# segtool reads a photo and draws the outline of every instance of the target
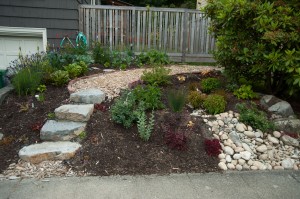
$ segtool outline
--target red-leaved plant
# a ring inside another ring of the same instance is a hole
[[[37,122],[31,125],[31,130],[34,131],[40,131],[43,126],[44,122]]]
[[[109,109],[103,104],[96,103],[95,105],[94,103],[94,108],[97,110],[104,112],[105,112]]]
[[[205,139],[204,143],[205,147],[205,149],[206,153],[210,156],[218,156],[221,152],[221,147],[220,143],[218,139],[214,139],[210,140],[211,139]]]
[[[185,133],[176,132],[169,130],[168,130],[165,135],[165,142],[171,149],[175,149],[183,151],[183,150],[187,150],[187,135],[186,137]]]

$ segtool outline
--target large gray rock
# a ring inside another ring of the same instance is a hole
[[[228,136],[233,142],[233,143],[237,145],[241,145],[241,141],[238,134],[234,131],[231,131]]]
[[[70,142],[42,142],[44,143],[35,144],[28,146],[22,148],[19,152],[19,157],[23,160],[28,161],[32,163],[39,163],[43,161],[50,160],[63,160],[72,158],[75,155],[76,151],[82,146],[78,143]]]
[[[86,124],[86,123],[67,121],[62,121],[48,120],[42,128],[40,133],[40,137],[42,140],[53,141],[66,141],[78,136],[81,132],[85,130]]]
[[[299,142],[298,140],[291,137],[287,135],[283,135],[281,138],[281,141],[285,144],[291,146],[299,147]]]
[[[94,109],[94,105],[92,104],[88,104],[86,105],[63,105],[55,109],[55,114],[56,118],[63,120],[68,120],[73,121],[84,122],[88,121]]]
[[[4,100],[9,93],[14,89],[12,85],[10,85],[5,87],[4,87],[0,89],[0,106]]]
[[[274,120],[274,123],[277,130],[289,132],[296,132],[300,133],[300,119],[288,118],[282,118]]]
[[[269,111],[275,114],[280,115],[284,117],[288,117],[289,116],[294,115],[293,109],[292,109],[291,105],[287,102],[280,99],[272,95],[266,95],[261,98],[260,102],[263,107]]]
[[[98,89],[88,89],[86,90],[82,90],[78,92],[74,93],[73,92],[70,96],[70,100],[74,102],[89,104],[101,103],[102,102],[105,100],[105,93],[102,91]]]

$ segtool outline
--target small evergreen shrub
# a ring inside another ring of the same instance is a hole
[[[186,95],[184,91],[182,90],[171,90],[168,94],[167,96],[168,100],[168,104],[170,108],[173,112],[181,112],[184,107],[186,99]]]
[[[81,70],[82,70],[81,66],[76,63],[72,63],[74,64],[70,64],[64,67],[64,68],[68,73],[69,77],[72,79],[79,76],[81,74]]]
[[[253,93],[252,86],[250,85],[242,85],[239,89],[235,90],[233,94],[239,99],[250,99],[257,98],[257,95],[254,91]]]
[[[226,107],[226,101],[223,96],[218,95],[214,94],[207,96],[203,103],[203,107],[206,109],[209,114],[216,114],[224,112]]]
[[[263,131],[272,130],[274,130],[274,123],[268,120],[267,116],[266,115],[263,111],[258,110],[255,104],[253,103],[252,103],[248,106],[244,103],[240,104],[237,104],[236,106],[240,113],[239,121],[240,121],[254,128],[255,129],[259,129]]]
[[[201,82],[201,88],[203,92],[208,93],[212,92],[212,91],[217,89],[220,88],[221,84],[220,80],[216,78],[205,78],[207,79],[203,79]]]
[[[70,80],[69,75],[67,71],[59,70],[57,71],[56,71],[50,75],[51,80],[53,85],[58,86],[62,86],[66,84]]]
[[[109,49],[102,46],[100,42],[96,42],[98,43],[95,43],[93,50],[93,56],[94,62],[100,64],[104,65],[105,63],[109,63],[110,61],[110,54]]]
[[[124,126],[126,128],[128,128],[132,126],[134,121],[136,120],[136,102],[135,104],[136,99],[134,94],[132,93],[134,92],[125,91],[120,97],[120,98],[115,101],[115,102],[111,107],[111,116],[113,121]]]
[[[170,79],[169,72],[170,74],[170,69],[166,69],[165,67],[160,66],[156,66],[150,71],[144,71],[142,76],[141,79],[148,84],[155,85],[165,85],[170,83]]]
[[[158,51],[153,49],[145,53],[141,53],[141,54],[137,56],[138,63],[139,62],[143,64],[150,64],[148,65],[158,64],[160,65],[169,64],[170,62],[168,55],[164,52]]]
[[[188,96],[187,98],[188,102],[192,105],[194,109],[200,108],[202,105],[206,97],[207,96],[197,91],[191,91]]]
[[[149,109],[159,109],[164,108],[164,105],[161,100],[161,91],[159,87],[154,85],[148,85],[144,86],[138,85],[133,91],[134,96],[138,103],[143,102],[146,110]]]

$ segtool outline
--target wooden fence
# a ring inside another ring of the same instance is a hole
[[[215,41],[213,36],[209,34],[208,29],[209,19],[205,18],[202,12],[195,10],[181,9],[159,8],[130,7],[106,6],[101,6],[79,5],[79,30],[83,32],[87,37],[89,43],[96,41],[108,46],[112,49],[116,49],[123,50],[131,48],[137,53],[146,51],[150,49],[155,49],[166,52],[170,56],[173,61],[192,62],[212,62],[214,61],[210,53],[215,47]]]

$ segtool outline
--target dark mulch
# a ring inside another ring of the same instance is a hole
[[[32,130],[39,127],[46,121],[48,113],[53,113],[54,109],[60,106],[63,101],[69,98],[69,94],[66,88],[59,88],[51,86],[47,86],[47,90],[45,93],[45,99],[44,103],[38,102],[33,96],[21,97],[13,93],[9,95],[0,107],[0,132],[4,134],[4,138],[0,142],[0,173],[7,168],[9,164],[17,162],[18,158],[18,151],[24,146],[32,144],[36,142],[40,142],[39,134],[39,130]],[[28,110],[21,111],[22,107],[26,109],[25,106],[28,106]]]

